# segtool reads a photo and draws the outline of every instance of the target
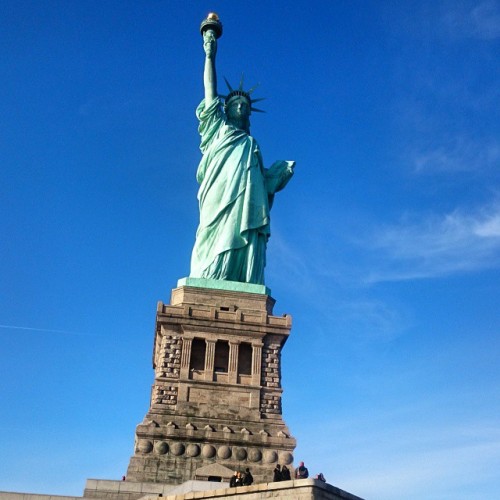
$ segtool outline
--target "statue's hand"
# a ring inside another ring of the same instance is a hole
[[[215,57],[217,50],[217,41],[214,33],[211,29],[204,32],[203,39],[203,44],[205,53],[207,58],[212,59]]]

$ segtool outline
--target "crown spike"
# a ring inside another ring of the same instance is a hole
[[[249,93],[247,94],[252,94],[254,90],[260,86],[260,83],[258,83],[255,85],[247,91]]]
[[[264,100],[265,98],[251,99],[251,93],[261,84],[259,83],[253,87],[248,91],[243,90],[244,80],[244,73],[242,73],[238,89],[236,90],[232,88],[228,80],[224,76],[224,79],[229,90],[229,94],[225,95],[220,94],[220,97],[224,99],[224,110],[226,110],[229,102],[235,97],[239,96],[244,98],[248,101],[251,111],[261,112],[265,112],[265,111],[252,107],[253,103]]]
[[[230,84],[226,78],[225,76],[224,79],[229,91],[232,92],[233,90],[233,89]]]

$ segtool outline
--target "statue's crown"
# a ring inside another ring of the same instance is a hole
[[[251,96],[252,92],[257,88],[259,84],[256,85],[247,91],[243,90],[243,73],[242,75],[238,89],[233,89],[226,78],[224,79],[228,88],[229,92],[226,96],[220,96],[224,98],[224,109],[226,110],[230,102],[234,98],[239,97],[243,97],[248,101],[251,111],[260,112],[264,112],[264,111],[253,107],[253,103],[254,103],[262,100],[266,98],[252,99]]]

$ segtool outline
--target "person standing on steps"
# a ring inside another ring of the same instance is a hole
[[[304,479],[309,477],[309,473],[307,468],[305,467],[304,462],[300,462],[299,466],[295,471],[295,479]]]

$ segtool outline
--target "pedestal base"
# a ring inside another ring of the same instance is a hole
[[[291,317],[287,315],[277,317],[272,315],[274,301],[269,295],[222,289],[214,289],[183,285],[173,290],[170,305],[158,303],[153,358],[155,377],[149,410],[142,423],[137,426],[134,452],[128,468],[127,479],[139,482],[156,482],[179,484],[196,478],[199,470],[212,464],[218,464],[232,471],[250,468],[256,483],[271,481],[276,463],[292,467],[295,442],[282,418],[281,405],[281,350],[291,330]]]
[[[137,500],[141,498],[145,500],[190,500],[195,499],[240,500],[262,500],[266,499],[297,500],[364,500],[359,497],[326,483],[312,479],[307,479],[258,484],[246,487],[228,488],[226,484],[197,481],[190,481],[178,486],[144,483],[135,483],[127,481],[109,481],[88,479],[83,498],[91,498],[95,500]],[[0,500],[45,500],[40,498],[9,498],[3,499],[0,492]]]

